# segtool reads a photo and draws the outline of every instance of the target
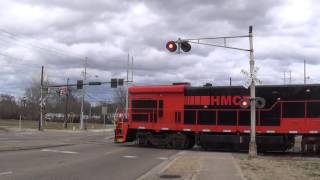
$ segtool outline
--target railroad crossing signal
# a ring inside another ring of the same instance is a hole
[[[191,50],[191,46],[187,40],[183,40],[179,39],[176,41],[168,41],[166,45],[167,50],[171,52],[175,52],[177,49],[179,54],[181,48],[183,52],[189,52]]]

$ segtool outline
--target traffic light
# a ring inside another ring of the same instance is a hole
[[[177,46],[175,42],[173,41],[168,41],[166,45],[166,48],[171,52],[175,52],[177,50]]]
[[[83,80],[77,80],[77,89],[83,89]]]
[[[180,40],[180,38],[177,42],[173,41],[168,41],[166,45],[167,50],[171,52],[175,52],[179,47],[182,51],[186,52],[189,52],[191,50],[191,46],[188,41],[184,40]]]
[[[119,86],[123,86],[124,84],[124,79],[118,79],[118,84]]]
[[[111,79],[111,88],[117,88],[118,82],[118,80],[114,78],[115,79]]]

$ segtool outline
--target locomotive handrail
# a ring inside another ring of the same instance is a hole
[[[194,111],[197,113],[199,113],[199,111],[216,112],[217,113],[223,111],[232,111],[237,113],[238,114],[240,112],[248,112],[251,110],[249,109],[204,109],[177,109],[169,108],[165,108],[162,110],[176,112],[190,111]],[[132,114],[146,114],[148,117],[148,119],[142,121],[152,122],[156,122],[153,115],[160,109],[156,108],[130,108],[131,115]],[[280,100],[273,103],[270,108],[264,109],[257,109],[258,112],[265,112],[272,111],[278,104],[283,105],[283,103],[305,103],[316,102],[320,102],[320,100],[294,100],[296,101],[288,100],[286,101]],[[149,111],[150,112],[134,112],[131,110],[137,110],[144,111],[142,110]],[[237,120],[237,125],[239,125],[239,117],[237,114],[236,122]],[[197,125],[199,120],[199,119],[197,115],[195,121]],[[216,116],[215,120],[217,124],[217,122],[218,118]],[[260,117],[259,115],[258,121],[261,121]],[[280,113],[282,118],[283,113]],[[303,118],[306,118],[306,114],[305,117]]]
[[[320,100],[296,100],[298,101],[286,100],[288,101],[279,100],[272,104],[271,107],[267,108],[262,108],[257,110],[264,111],[271,111],[277,104],[282,103],[296,103],[301,102],[305,103],[312,102],[320,102]],[[195,109],[189,109],[185,108],[181,109],[163,108],[165,110],[179,111],[188,110],[194,110],[217,111],[217,110],[220,111],[246,111],[251,109],[241,109],[243,108],[235,109],[236,108],[228,109]],[[156,110],[159,108],[129,108],[129,110]]]
[[[184,108],[180,109],[166,108],[162,108],[165,110],[179,111],[190,110],[213,111],[246,111],[251,109],[241,109],[243,108],[236,109],[232,108],[234,109],[206,109],[192,109]],[[279,100],[281,101],[277,101],[269,108],[262,108],[257,110],[264,111],[271,111],[277,104],[282,103],[301,103],[316,102],[320,102],[320,100],[302,100],[292,101],[288,100],[290,101],[285,101]],[[129,108],[129,110],[150,110],[155,111],[159,108]]]

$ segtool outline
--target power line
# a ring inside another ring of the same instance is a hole
[[[16,37],[21,37],[21,35],[16,34],[8,32],[8,31],[1,29],[0,28],[0,32],[1,32],[10,36],[6,36],[6,37],[24,44],[25,48],[27,46],[31,46],[38,49],[42,50],[46,52],[50,52],[52,54],[68,57],[71,57],[77,59],[85,59],[80,57],[79,57],[75,55],[71,55],[71,54],[62,50],[51,47],[48,46],[40,43],[37,43],[41,45],[40,46],[30,42],[26,43],[22,40]],[[33,39],[31,39],[34,41],[37,41]]]
[[[0,55],[8,58],[17,60],[21,61],[22,60],[26,60],[21,58],[16,57],[6,54],[5,54],[1,52],[0,51]],[[38,68],[42,66],[38,64],[28,63],[24,64],[20,64],[14,63],[14,65],[31,65],[38,66],[33,68]],[[30,68],[29,66],[28,68]]]

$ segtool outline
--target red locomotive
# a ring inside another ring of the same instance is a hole
[[[240,86],[202,87],[193,87],[187,84],[175,84],[167,86],[134,86],[129,88],[129,100],[128,119],[124,120],[119,120],[116,125],[115,134],[115,142],[122,143],[135,141],[142,146],[150,146],[183,149],[191,148],[196,144],[206,149],[213,148],[225,148],[237,150],[243,150],[248,149],[250,130],[250,110],[248,99],[250,91]],[[320,85],[264,85],[256,87],[256,94],[260,101],[257,105],[256,118],[257,146],[259,151],[284,151],[293,147],[296,136],[302,135],[302,139],[301,146],[303,151],[312,148],[318,152],[320,149]]]

